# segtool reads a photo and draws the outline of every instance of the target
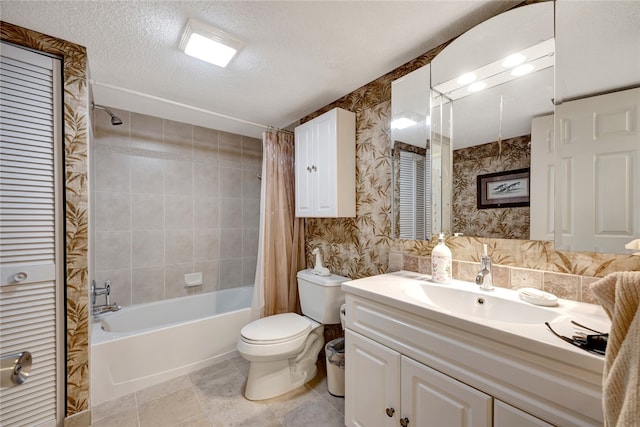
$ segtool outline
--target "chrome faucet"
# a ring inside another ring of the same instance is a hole
[[[494,289],[492,282],[492,263],[490,258],[487,253],[487,246],[488,245],[484,244],[483,252],[483,256],[481,258],[481,270],[476,276],[475,280],[482,290],[490,291]]]
[[[92,306],[93,314],[96,315],[108,312],[120,311],[121,307],[115,303],[109,303],[110,287],[111,281],[106,281],[105,287],[101,288],[97,288],[94,280],[91,287],[92,301]],[[105,294],[106,303],[101,305],[96,305],[97,296]]]

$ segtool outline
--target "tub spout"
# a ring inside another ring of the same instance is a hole
[[[111,304],[98,305],[94,305],[93,308],[93,314],[96,315],[102,314],[108,312],[114,312],[119,310],[123,308],[115,303],[111,303]]]

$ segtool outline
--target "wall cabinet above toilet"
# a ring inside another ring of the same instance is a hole
[[[295,179],[296,217],[355,217],[355,114],[343,109],[335,108],[295,128]]]

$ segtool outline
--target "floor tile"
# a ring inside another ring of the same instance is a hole
[[[319,363],[317,376],[307,384],[276,398],[259,401],[250,401],[244,398],[244,392],[249,363],[238,355],[217,364],[97,406],[92,409],[93,427],[307,427],[344,427],[344,399],[332,396],[328,392],[325,366]]]
[[[137,409],[134,407],[133,409],[129,409],[125,410],[113,415],[105,417],[101,419],[92,422],[91,427],[137,427],[139,426]]]
[[[264,401],[269,407],[276,417],[281,418],[288,413],[298,407],[317,398],[318,394],[310,388],[303,385],[283,395],[270,399]]]
[[[92,408],[92,422],[115,415],[119,413],[131,410],[131,409],[136,410],[137,406],[135,395],[132,393],[110,401],[97,405]]]
[[[212,425],[206,413],[204,413],[197,416],[191,418],[177,425],[176,427],[211,427]]]
[[[177,378],[152,386],[146,388],[136,393],[136,398],[139,405],[185,388],[191,388],[192,385],[188,376],[184,375]]]
[[[164,396],[142,404],[139,407],[140,427],[172,427],[193,417],[203,412],[200,404],[193,390],[189,388],[176,391]]]
[[[317,396],[317,398],[298,407],[284,416],[283,423],[283,427],[297,427],[301,426],[310,427],[344,427],[344,417],[327,402],[321,396]]]

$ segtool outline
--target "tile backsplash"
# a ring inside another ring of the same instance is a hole
[[[446,243],[452,251],[453,263],[453,278],[473,282],[480,269],[480,259],[484,242],[488,245],[488,252],[492,260],[493,285],[502,287],[516,289],[523,287],[532,287],[550,292],[561,298],[592,303],[598,302],[590,290],[590,285],[601,277],[616,271],[640,270],[640,256],[558,251],[554,250],[552,242],[509,239],[499,239],[472,237],[451,237],[446,238]],[[389,257],[389,271],[406,270],[430,274],[430,252],[437,242],[435,238],[428,242],[409,240],[394,240]]]
[[[260,181],[258,177],[262,163],[262,140],[125,111],[113,110],[125,123],[120,126],[111,126],[108,115],[96,109],[93,113],[92,165],[93,245],[94,277],[98,286],[111,279],[111,300],[125,306],[227,288],[253,284],[257,256],[260,198]],[[184,273],[203,272],[203,285],[185,288]]]

